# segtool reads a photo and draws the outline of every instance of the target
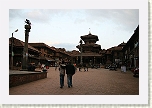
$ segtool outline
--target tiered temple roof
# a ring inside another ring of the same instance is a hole
[[[98,36],[97,35],[93,35],[90,33],[87,35],[85,35],[80,37],[84,42],[84,44],[82,44],[82,52],[86,53],[90,52],[88,53],[94,52],[95,53],[99,53],[100,49],[101,51],[101,46],[95,43],[98,41],[99,41]],[[76,46],[79,50],[79,52],[81,48],[79,44],[78,46]]]

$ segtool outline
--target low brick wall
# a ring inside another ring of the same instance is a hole
[[[47,72],[38,72],[36,73],[32,73],[18,74],[10,74],[9,77],[9,87],[12,87],[27,83],[41,79],[47,78]]]

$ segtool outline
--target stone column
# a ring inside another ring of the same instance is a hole
[[[80,51],[81,53],[80,58],[81,56],[80,61],[81,66],[83,64],[82,57],[82,40],[80,40],[79,44],[80,42]]]
[[[27,70],[28,68],[28,40],[29,34],[31,27],[31,22],[30,24],[29,20],[25,19],[27,20],[24,22],[28,23],[25,25],[25,41],[24,46],[23,55],[22,68],[23,70]]]

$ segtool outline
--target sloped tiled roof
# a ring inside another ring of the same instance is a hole
[[[29,43],[31,46],[36,47],[46,47],[50,49],[55,50],[53,47],[51,47],[48,45],[44,43]]]
[[[107,54],[111,54],[113,52],[111,50],[107,50],[106,53]]]
[[[24,42],[18,39],[13,37],[13,42],[14,42],[13,45],[17,47],[24,47]],[[39,52],[37,49],[28,44],[28,49],[32,49],[31,50]],[[9,39],[9,44],[11,44],[11,41],[12,37],[10,38]]]
[[[108,50],[117,51],[123,50],[121,49],[124,47],[121,47],[115,46],[117,47],[113,47]]]
[[[126,43],[122,42],[124,43],[118,44],[120,45],[117,45],[121,47],[122,45],[122,47],[126,45]]]
[[[36,47],[46,47],[56,52],[65,53],[63,54],[69,55],[69,54],[65,52],[67,51],[63,51],[63,48],[56,48],[52,46],[51,48],[49,45],[48,45],[44,43],[29,43],[31,46]]]

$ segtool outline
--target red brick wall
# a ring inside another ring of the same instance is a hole
[[[47,72],[41,72],[39,73],[34,73],[20,74],[13,74],[9,75],[9,87],[12,87],[27,83],[41,79],[47,78]]]

